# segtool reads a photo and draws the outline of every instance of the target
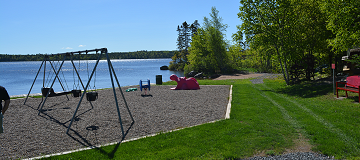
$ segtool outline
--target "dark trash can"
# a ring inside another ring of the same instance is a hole
[[[162,85],[162,75],[156,75],[156,85]]]

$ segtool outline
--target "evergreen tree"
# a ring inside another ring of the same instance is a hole
[[[199,25],[198,20],[195,20],[193,24],[190,25],[191,33],[192,38],[194,35],[195,34],[197,33],[197,29],[200,28],[200,23]]]
[[[178,24],[177,30],[178,34],[177,43],[177,47],[179,51],[182,50],[183,50],[184,46],[183,38],[181,29],[180,28]]]
[[[170,67],[169,65],[170,70],[184,70],[184,66],[188,63],[188,58],[187,58],[189,54],[188,48],[190,47],[190,43],[192,40],[192,38],[196,32],[200,25],[196,19],[193,24],[189,25],[186,21],[181,24],[183,25],[177,27],[178,36],[177,41],[177,48],[178,50],[171,59],[174,61],[170,62]]]
[[[189,46],[190,40],[190,28],[189,23],[188,25],[186,21],[184,22],[183,23],[181,27],[182,32],[182,36],[184,48],[183,50],[185,50],[187,52]]]

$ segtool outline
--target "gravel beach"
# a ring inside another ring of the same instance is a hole
[[[69,101],[65,96],[49,97],[46,102],[40,115],[38,115],[38,107],[42,98],[29,98],[24,106],[24,99],[11,100],[10,106],[4,117],[4,133],[0,135],[0,159],[9,159],[28,158],[72,150],[115,142],[120,142],[122,138],[122,134],[112,89],[98,90],[99,96],[97,100],[92,102],[92,107],[89,102],[84,99],[80,106],[75,119],[68,134],[66,132],[80,98],[75,98],[69,95]],[[140,96],[144,93],[140,91],[125,92],[124,91],[132,86],[122,88],[125,98],[135,122],[133,124],[119,90],[120,89],[116,89],[123,127],[126,134],[125,140],[171,130],[197,125],[216,120],[224,119],[230,91],[230,86],[200,86],[201,90],[170,90],[170,88],[176,86],[152,86],[148,96]]]

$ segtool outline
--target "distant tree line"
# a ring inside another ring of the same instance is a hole
[[[144,50],[146,51],[127,52],[111,52],[109,55],[110,59],[149,59],[166,58],[171,58],[174,54],[175,51],[148,51]]]
[[[165,58],[169,58],[173,57],[175,51],[151,51],[141,50],[143,51],[127,52],[113,52],[109,53],[109,58],[112,59],[150,59]],[[44,58],[44,54],[40,54],[30,55],[31,54],[25,55],[18,55],[0,54],[0,62],[19,61],[42,61]],[[82,55],[75,54],[73,58],[74,59],[79,60],[96,60],[99,56],[95,54],[80,54]],[[51,55],[50,60],[59,60],[63,59],[56,56],[52,56]],[[106,59],[105,55],[100,59]],[[69,57],[67,60],[71,59]]]

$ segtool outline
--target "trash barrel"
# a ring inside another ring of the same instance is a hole
[[[162,85],[162,75],[156,75],[156,85]]]

